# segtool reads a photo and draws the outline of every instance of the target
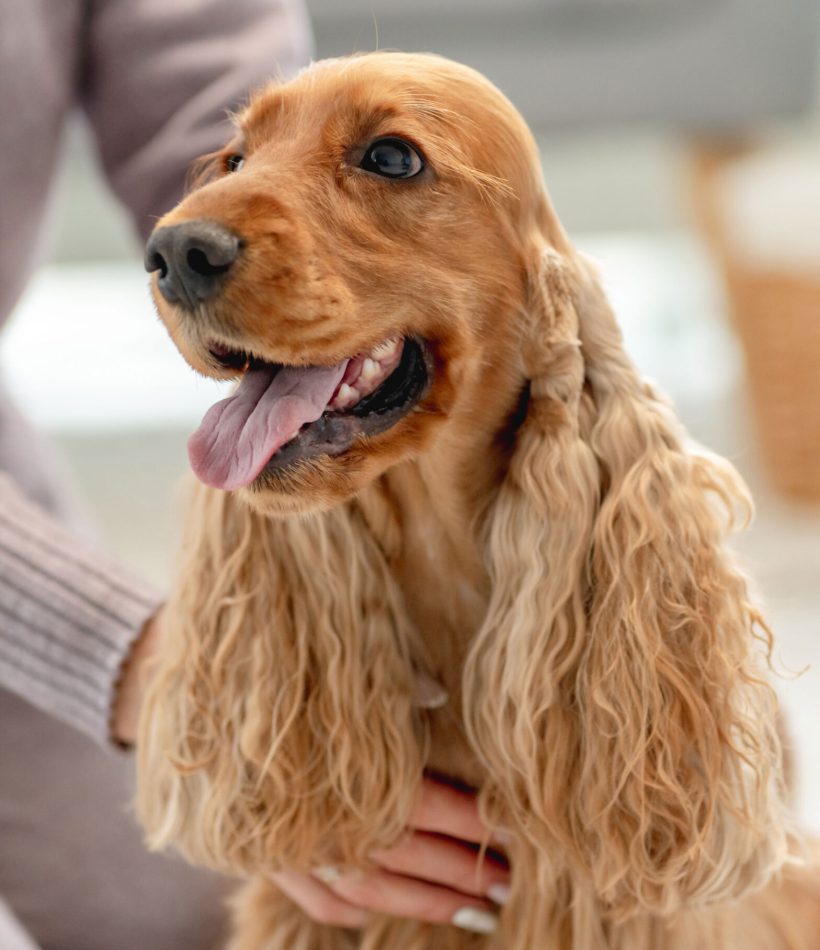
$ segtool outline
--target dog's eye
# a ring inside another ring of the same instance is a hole
[[[366,149],[359,166],[364,170],[389,178],[400,179],[406,179],[416,176],[424,167],[424,161],[415,148],[405,141],[396,137],[385,137],[372,142]]]
[[[226,158],[225,163],[226,170],[230,173],[238,171],[243,165],[245,160],[243,155],[237,154],[232,154]]]

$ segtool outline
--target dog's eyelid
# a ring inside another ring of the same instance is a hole
[[[425,150],[414,135],[401,131],[389,130],[381,133],[371,135],[365,144],[365,148],[369,148],[373,145],[382,140],[399,140],[405,143],[415,150],[419,155],[424,163],[427,164],[428,160]]]
[[[233,137],[226,143],[222,149],[223,154],[228,155],[236,153],[245,154],[247,150],[248,144],[247,136],[245,134],[244,129],[236,128]]]

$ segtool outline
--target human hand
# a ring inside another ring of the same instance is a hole
[[[116,689],[112,706],[111,733],[115,741],[128,746],[133,745],[136,739],[140,710],[154,664],[150,662],[158,653],[162,630],[163,607],[147,621],[124,663]]]
[[[407,836],[391,848],[370,855],[376,866],[373,871],[348,871],[342,868],[322,867],[308,875],[286,870],[271,875],[278,887],[313,919],[321,923],[350,928],[363,927],[372,913],[410,918],[437,924],[451,924],[478,932],[490,932],[497,926],[496,907],[505,902],[508,893],[510,872],[505,862],[488,853],[480,863],[476,850],[478,843],[486,839],[488,832],[479,819],[475,796],[429,778],[424,778],[420,799],[411,816]]]

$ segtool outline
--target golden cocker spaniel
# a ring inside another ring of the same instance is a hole
[[[749,498],[730,464],[691,447],[666,404],[636,372],[591,265],[574,250],[549,204],[532,135],[508,100],[476,71],[435,56],[378,53],[316,63],[290,83],[260,91],[236,120],[236,134],[186,199],[160,221],[146,251],[159,313],[185,359],[205,376],[240,379],[234,395],[213,407],[190,442],[191,463],[200,480],[188,520],[184,563],[169,609],[169,639],[141,723],[139,813],[155,848],[173,844],[193,861],[250,879],[238,903],[234,950],[463,950],[644,950],[816,948],[820,932],[815,875],[791,863],[774,695],[765,678],[771,636],[722,540]],[[267,875],[277,867],[366,866],[369,852],[394,844],[405,828],[425,768],[449,774],[478,789],[487,823],[509,834],[513,888],[495,935],[381,917],[356,933],[314,923],[277,891]],[[418,709],[412,698],[418,672],[444,683],[451,700],[440,710]]]

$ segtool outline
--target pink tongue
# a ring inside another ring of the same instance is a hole
[[[303,425],[317,420],[327,407],[347,367],[347,360],[333,367],[279,368],[268,366],[248,370],[233,395],[215,404],[206,414],[199,428],[190,438],[188,444],[189,459],[196,475],[206,485],[227,490],[246,486],[255,480],[275,452],[293,437]]]

